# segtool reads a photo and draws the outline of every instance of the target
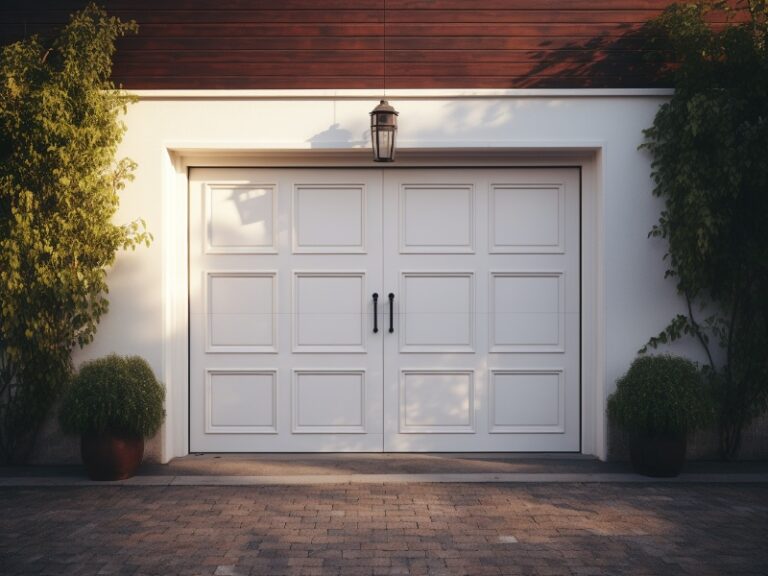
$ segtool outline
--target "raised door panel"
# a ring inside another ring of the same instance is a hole
[[[399,216],[400,252],[418,254],[463,253],[470,253],[474,251],[474,187],[469,184],[439,184],[403,183],[399,191]],[[439,213],[439,218],[435,218],[435,213]]]
[[[490,332],[490,352],[564,352],[565,326],[566,322],[564,276],[563,272],[512,271],[500,272],[491,271],[490,276],[489,314]]]
[[[489,411],[490,433],[563,433],[565,429],[565,381],[562,369],[554,370],[539,369],[529,370],[520,369],[516,370],[491,370],[489,376]]]
[[[292,395],[292,409],[293,421],[292,428],[294,433],[366,433],[366,387],[364,370],[315,370],[295,370],[294,375]]]
[[[366,191],[364,185],[345,184],[314,184],[309,183],[294,185],[293,204],[293,249],[295,253],[363,253],[366,249]]]
[[[492,182],[489,189],[489,215],[490,253],[563,253],[565,249],[565,185],[561,183],[500,183]]]
[[[210,434],[235,434],[239,433],[256,434],[277,434],[276,422],[277,402],[277,371],[222,369],[207,369],[205,376],[205,398],[206,412],[205,433]]]
[[[205,272],[205,292],[204,299],[207,342],[206,349],[207,353],[256,352],[277,352],[277,276],[275,272],[221,272]]]
[[[275,253],[277,248],[277,233],[278,229],[276,221],[277,201],[275,185],[271,183],[240,184],[223,182],[210,182],[205,185],[205,252],[222,254],[245,253]]]
[[[475,320],[475,301],[474,276],[472,272],[451,271],[418,272],[408,271],[401,271],[400,294],[400,352],[442,353],[449,352],[472,352],[474,348]]]
[[[399,407],[399,432],[404,433],[474,433],[474,372],[470,370],[448,370],[441,368],[416,370],[410,369],[402,370],[400,374]]]
[[[294,272],[294,305],[292,313],[294,320],[294,353],[342,353],[364,353],[366,349],[368,322],[367,308],[368,300],[365,272],[326,271],[328,272]]]

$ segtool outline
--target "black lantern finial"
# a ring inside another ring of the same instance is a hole
[[[397,128],[397,117],[399,113],[385,100],[381,100],[379,105],[370,113],[371,119],[371,137],[374,161],[379,162],[393,162],[395,158],[395,143]]]

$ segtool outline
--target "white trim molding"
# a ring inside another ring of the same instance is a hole
[[[581,452],[604,459],[608,456],[604,407],[607,394],[605,377],[606,319],[604,256],[605,249],[604,192],[603,188],[607,143],[592,141],[579,142],[553,142],[543,146],[540,142],[497,142],[495,147],[483,149],[473,146],[460,148],[403,150],[398,159],[398,166],[440,167],[457,165],[506,167],[525,166],[576,166],[581,168],[582,211],[581,220],[581,305],[582,309],[581,354]],[[187,244],[189,168],[196,166],[276,166],[297,167],[316,166],[355,167],[372,165],[367,151],[358,150],[334,151],[297,149],[265,149],[246,144],[198,141],[168,144],[163,149],[163,275],[164,283],[163,320],[163,373],[168,390],[166,422],[161,457],[164,462],[189,453],[188,338],[189,325]]]
[[[582,221],[581,228],[582,258],[581,289],[582,298],[581,411],[581,452],[605,459],[607,450],[604,404],[606,393],[603,362],[605,345],[604,334],[605,313],[603,279],[603,192],[601,186],[603,179],[605,147],[592,142],[585,142],[580,146],[570,142],[567,146],[568,154],[561,143],[553,155],[546,150],[531,158],[537,147],[529,145],[520,149],[507,147],[491,149],[451,150],[447,156],[438,150],[420,150],[409,158],[408,152],[400,165],[445,166],[455,165],[457,156],[466,165],[518,166],[547,165],[580,166],[582,176]],[[168,417],[163,445],[162,461],[166,461],[189,453],[188,342],[189,337],[187,259],[188,169],[193,166],[244,166],[273,165],[280,154],[272,149],[261,154],[253,151],[233,149],[231,144],[198,143],[192,146],[188,143],[178,148],[167,148],[163,153],[168,160],[164,165],[165,242],[164,271],[166,300],[163,304],[166,336],[164,344],[165,376],[168,387]],[[282,155],[282,166],[360,166],[356,153],[341,155],[307,151]]]
[[[385,93],[380,90],[370,89],[346,89],[334,90],[322,89],[268,90],[246,89],[242,90],[188,89],[125,90],[143,100],[284,100],[289,99],[304,100],[375,100],[381,98],[408,100],[419,99],[471,99],[502,98],[574,98],[597,97],[671,97],[675,91],[670,88],[617,88],[553,89],[478,89],[456,88],[454,89],[388,89]]]

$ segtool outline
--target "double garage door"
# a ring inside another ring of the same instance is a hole
[[[579,170],[571,168],[459,169],[287,169],[197,168],[190,172],[190,449],[197,452],[326,451],[578,451],[580,447],[580,345]]]

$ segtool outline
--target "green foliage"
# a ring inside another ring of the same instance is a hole
[[[146,361],[139,356],[121,357],[114,354],[83,364],[64,394],[60,415],[60,421],[63,431],[75,434],[96,434],[105,432],[124,437],[151,437],[156,433],[163,421],[165,414],[163,407],[165,391],[162,385],[158,382]]]
[[[92,4],[76,15],[49,45],[36,36],[4,47],[0,56],[0,456],[7,460],[23,460],[31,448],[40,425],[71,374],[70,350],[91,342],[100,318],[108,310],[106,273],[117,251],[151,241],[142,221],[120,226],[110,222],[118,207],[119,195],[135,166],[128,158],[115,162],[115,154],[125,129],[119,118],[132,98],[116,89],[109,79],[116,38],[137,29],[135,23],[123,23]]]
[[[712,408],[702,375],[695,364],[683,358],[666,355],[656,356],[641,356],[634,361],[626,374],[617,381],[617,390],[608,398],[608,414],[611,420],[625,430],[653,435],[666,433],[685,432],[696,428],[709,421]]]
[[[675,279],[678,291],[687,301],[687,313],[676,316],[642,351],[689,335],[697,339],[708,357],[707,373],[717,392],[722,456],[729,459],[738,453],[743,428],[768,405],[768,209],[768,12],[765,1],[741,2],[740,13],[749,16],[744,23],[732,23],[717,31],[706,24],[706,14],[712,10],[731,11],[723,2],[672,5],[654,23],[657,38],[673,51],[679,64],[674,77],[675,93],[671,100],[660,108],[642,146],[653,155],[654,194],[664,199],[665,207],[649,236],[663,238],[668,244],[666,276]]]

